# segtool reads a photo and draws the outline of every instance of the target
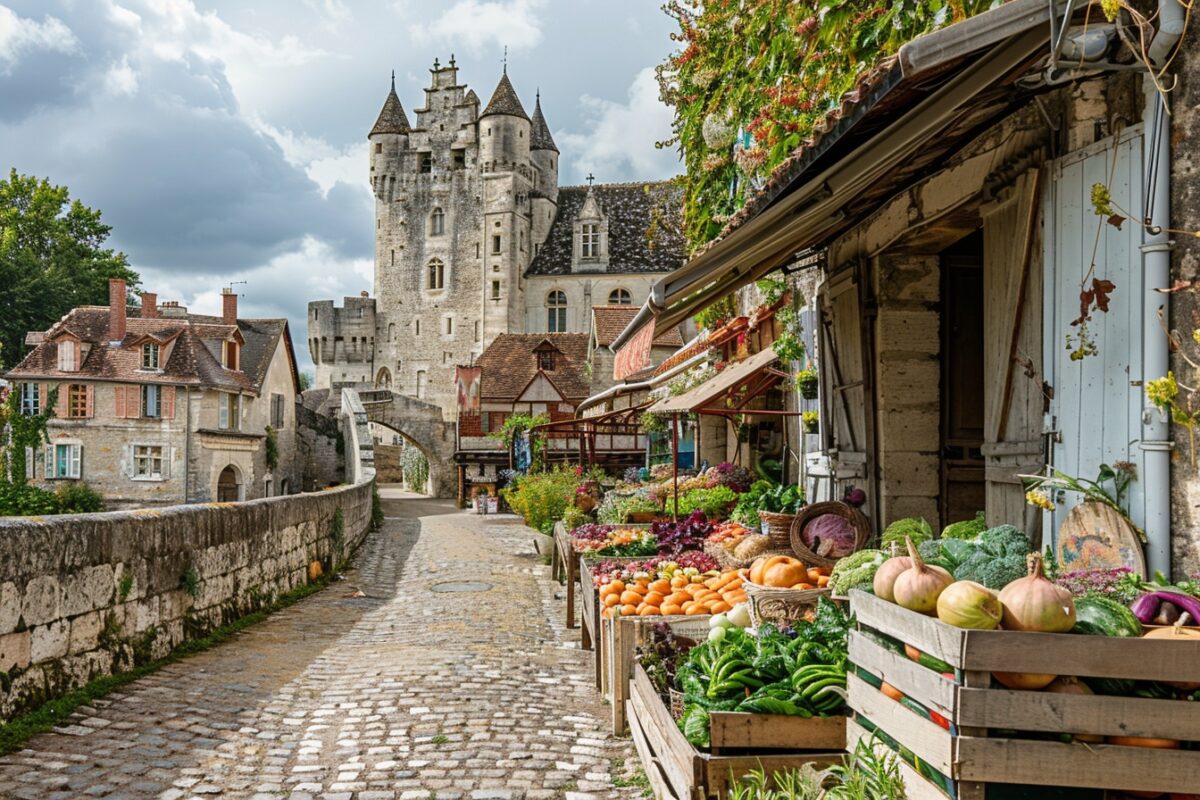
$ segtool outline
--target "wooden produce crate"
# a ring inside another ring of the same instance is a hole
[[[611,722],[613,735],[623,735],[628,726],[627,703],[630,697],[630,685],[636,665],[635,654],[638,646],[651,640],[653,626],[667,622],[676,634],[703,641],[708,635],[710,615],[680,616],[620,617],[613,619],[600,618],[601,638],[597,652],[602,664],[602,693],[611,705]]]
[[[574,551],[569,532],[560,520],[554,526],[554,554],[552,558],[552,578],[566,584],[566,628],[574,628],[576,624],[576,585],[580,580],[580,555]],[[622,528],[649,528],[650,524],[626,524]],[[603,559],[610,557],[588,555],[589,558]],[[629,560],[639,560],[634,557]]]
[[[980,800],[1011,796],[1012,784],[1038,787],[1038,797],[1101,797],[1103,790],[1190,792],[1200,790],[1200,749],[1160,749],[1067,741],[1068,734],[1160,738],[1200,743],[1200,702],[1008,690],[991,678],[993,672],[1036,673],[1153,681],[1200,681],[1200,642],[958,629],[856,590],[850,598],[859,629],[850,635],[850,658],[857,670],[847,678],[851,705],[857,717],[852,739],[864,730],[878,732],[912,755],[909,762],[935,771],[936,783],[913,772],[921,790],[910,789],[911,797],[952,797],[958,800]],[[908,644],[954,668],[949,678],[895,651],[895,643]],[[904,704],[892,700],[875,687],[882,679],[907,696]],[[1098,790],[1074,795],[1050,787]]]
[[[582,649],[589,650],[595,648],[599,625],[601,607],[598,596],[598,590],[594,584],[593,568],[601,562],[633,563],[646,560],[651,557],[621,557],[585,555],[579,557],[578,569],[580,590],[579,595],[581,638]],[[597,673],[600,668],[597,664]]]
[[[634,670],[628,706],[629,723],[634,744],[658,800],[714,800],[727,797],[731,781],[759,768],[770,774],[800,767],[807,762],[822,768],[841,761],[846,737],[846,719],[842,717],[811,719],[773,715],[725,713],[712,715],[712,753],[696,749],[682,733],[640,664]]]

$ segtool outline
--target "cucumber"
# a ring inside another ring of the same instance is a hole
[[[1075,599],[1076,623],[1071,632],[1088,635],[1098,635],[1112,637],[1138,637],[1142,635],[1142,625],[1129,608],[1109,598],[1096,595],[1090,595]]]

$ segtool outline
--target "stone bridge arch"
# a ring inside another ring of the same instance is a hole
[[[433,496],[440,498],[454,498],[458,492],[453,460],[456,443],[456,423],[444,421],[441,406],[384,389],[358,391],[369,422],[374,422],[394,430],[416,445],[428,458]]]

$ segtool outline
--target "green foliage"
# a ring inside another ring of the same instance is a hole
[[[695,315],[694,321],[700,329],[711,331],[715,330],[735,316],[737,311],[735,298],[733,294],[729,294],[704,308]]]
[[[667,430],[668,416],[647,411],[642,413],[639,418],[639,425],[645,433],[661,433]]]
[[[941,535],[941,539],[957,539],[972,540],[976,538],[987,529],[983,511],[979,511],[973,519],[951,523],[944,528]]]
[[[845,756],[842,764],[831,767],[828,772],[836,782],[825,794],[826,800],[904,800],[908,796],[900,770],[898,756],[889,750],[883,753],[876,746],[877,740],[873,737],[858,740],[853,752]]]
[[[751,485],[749,490],[738,497],[731,519],[753,528],[758,528],[761,524],[758,515],[758,511],[788,514],[795,514],[805,504],[803,490],[799,485],[775,483],[767,480],[758,480]]]
[[[488,434],[490,438],[502,440],[506,447],[510,447],[517,435],[539,425],[545,424],[550,421],[549,415],[544,413],[536,415],[531,415],[520,413],[515,413],[506,418],[501,428]]]
[[[0,516],[43,516],[59,513],[59,504],[55,493],[23,483],[0,481]]]
[[[104,502],[102,496],[85,483],[81,482],[69,482],[59,486],[54,493],[59,509],[58,513],[68,514],[100,512],[104,510]]]
[[[100,220],[100,212],[70,199],[67,187],[53,186],[46,180],[18,174],[14,168],[6,180],[0,179],[0,286],[4,286],[4,313],[0,318],[0,353],[11,367],[24,351],[25,332],[46,329],[74,307],[91,304],[108,304],[108,278],[122,278],[132,285],[138,282],[138,275],[130,269],[125,255],[103,247],[112,229]]]
[[[376,531],[382,528],[385,519],[381,499],[377,485],[372,484],[371,528]]]
[[[630,515],[641,513],[650,513],[659,514],[662,510],[661,506],[655,501],[648,497],[639,495],[621,496],[614,492],[610,492],[605,497],[597,511],[597,521],[609,524],[618,524],[627,522]]]
[[[722,520],[727,518],[731,508],[737,503],[739,495],[727,486],[717,486],[712,488],[692,489],[679,496],[677,513],[682,516],[686,516],[698,510],[702,512],[708,520]],[[671,500],[668,500],[668,509],[671,505]]]
[[[118,602],[125,602],[128,598],[132,590],[134,583],[134,577],[131,573],[125,572],[119,582],[117,596]]]
[[[814,410],[801,412],[802,429],[806,433],[819,433],[819,412]]]
[[[344,540],[345,523],[343,510],[339,507],[335,511],[331,520],[330,529],[330,535],[331,541],[335,549],[339,556]],[[334,559],[335,567],[337,559]]]
[[[298,373],[299,380],[300,392],[307,391],[313,388],[314,382],[314,378],[312,372],[308,371],[303,371]]]
[[[279,462],[279,449],[277,432],[274,427],[268,425],[265,429],[265,459],[268,470],[272,472],[278,468]]]
[[[47,424],[54,415],[59,389],[53,385],[48,391],[38,415],[23,415],[21,411],[19,386],[14,385],[5,390],[0,408],[0,428],[3,432],[3,461],[0,465],[0,482],[10,480],[17,484],[24,484],[26,480],[26,448],[37,450],[48,441]]]
[[[706,0],[702,6],[693,0],[670,0],[663,8],[679,28],[672,36],[679,46],[657,70],[662,99],[675,109],[672,138],[658,146],[680,146],[687,174],[683,203],[686,235],[693,247],[713,239],[755,188],[753,182],[763,179],[814,132],[814,128],[867,68],[916,36],[995,6],[1000,0],[819,0],[810,4],[784,0]],[[749,147],[734,147],[740,128],[747,134]]]
[[[922,542],[933,538],[934,534],[928,522],[922,518],[904,518],[893,522],[885,530],[880,539],[880,547],[886,551],[891,544],[897,544],[902,551],[904,550],[906,537],[911,538],[915,546]]]
[[[199,597],[200,576],[196,568],[193,564],[189,564],[185,569],[181,577],[181,589],[194,600]]]
[[[411,491],[423,492],[428,481],[429,475],[429,465],[427,457],[419,448],[407,444],[402,451],[400,461],[405,483]]]
[[[552,533],[555,522],[562,518],[568,506],[572,505],[579,479],[571,469],[559,468],[554,470],[525,476],[514,486],[501,490],[507,503],[514,512],[523,517],[528,526],[547,534]]]

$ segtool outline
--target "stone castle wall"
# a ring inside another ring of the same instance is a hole
[[[99,678],[169,654],[175,647],[268,604],[278,595],[306,584],[314,561],[326,572],[347,557],[364,539],[370,525],[372,481],[315,493],[228,504],[177,506],[164,509],[0,521],[0,722]],[[340,509],[343,522],[340,534],[333,520]]]

